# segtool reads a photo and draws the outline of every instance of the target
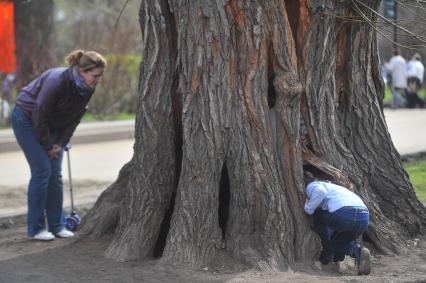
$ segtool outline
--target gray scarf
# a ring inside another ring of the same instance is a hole
[[[85,98],[89,98],[94,91],[94,89],[87,85],[82,77],[79,75],[78,68],[77,66],[73,66],[72,69],[72,77],[74,82],[77,87],[79,94]]]

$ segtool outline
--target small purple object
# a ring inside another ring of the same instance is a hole
[[[66,217],[66,228],[71,231],[75,231],[79,225],[81,221],[80,216],[78,214],[72,213],[70,216]]]

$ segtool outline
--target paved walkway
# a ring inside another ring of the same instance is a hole
[[[72,139],[72,147],[70,154],[72,173],[72,177],[79,180],[90,180],[98,182],[113,181],[118,175],[120,169],[125,163],[131,159],[133,150],[134,125],[134,121],[115,121],[111,122],[95,122],[83,123],[79,125]],[[20,186],[28,182],[30,175],[29,169],[24,156],[16,142],[15,138],[11,129],[0,131],[0,189],[5,186]],[[63,173],[64,181],[68,181],[68,172],[66,156],[64,154],[63,167]]]
[[[106,141],[112,141],[126,139],[133,139],[134,135],[134,121],[111,121],[109,122],[93,122],[81,123],[78,127],[72,139],[72,144],[92,143]],[[0,153],[20,150],[13,133],[11,129],[0,130]]]
[[[134,121],[120,121],[113,122],[83,123],[79,126],[73,139],[73,148],[71,152],[71,162],[74,177],[78,179],[89,179],[103,181],[113,181],[122,165],[132,157]],[[385,110],[385,116],[392,139],[398,151],[403,155],[422,151],[426,151],[426,109]],[[11,130],[0,130],[0,187],[25,184],[30,174],[22,175],[22,171],[29,171],[23,155],[17,146]],[[64,175],[66,175],[66,162],[64,162]]]
[[[82,204],[93,203],[104,189],[117,178],[119,171],[125,163],[131,159],[133,152],[133,138],[128,138],[133,136],[134,122],[119,123],[93,123],[81,124],[73,138],[73,147],[71,151],[71,165],[73,182],[77,188],[75,196],[77,199],[76,204]],[[20,150],[14,150],[10,143],[11,132],[7,133],[4,129],[0,134],[0,147],[2,138],[9,137],[9,150],[0,151],[0,199],[0,217],[25,213],[26,207],[26,188],[30,175],[29,169],[23,154]],[[385,115],[389,131],[396,147],[401,155],[426,151],[426,109],[424,110],[385,110]],[[63,166],[64,189],[68,190],[68,169],[65,154]],[[69,194],[66,190],[64,202],[66,206],[69,202]],[[14,198],[17,204],[13,203]]]
[[[117,141],[82,144],[74,145],[70,152],[71,169],[73,179],[82,180],[89,180],[99,182],[114,181],[118,175],[119,171],[123,165],[131,159],[133,152],[133,140],[126,139]],[[24,156],[21,151],[8,152],[0,153],[0,191],[3,186],[20,186],[28,183],[30,172]],[[66,155],[64,153],[63,166],[63,176],[64,182],[68,182],[68,171]]]
[[[120,168],[132,157],[133,149],[133,136],[134,122],[130,121],[114,122],[84,123],[79,126],[73,139],[73,148],[71,152],[71,163],[73,179],[101,181],[114,181],[118,174]],[[401,155],[426,151],[426,109],[417,109],[411,110],[404,109],[400,110],[385,110],[385,116],[390,134],[397,149]],[[0,145],[3,149],[0,153],[0,187],[5,186],[19,186],[27,183],[29,176],[29,170],[23,155],[14,141],[13,133],[9,130],[1,130],[0,135]],[[63,171],[64,181],[68,180],[66,159],[64,155]],[[10,144],[12,139],[14,146],[8,145],[9,150],[4,150],[5,141]]]
[[[420,152],[426,152],[426,109],[405,109],[391,110],[385,109],[385,117],[391,137],[398,152],[402,155],[410,154]]]
[[[133,140],[126,139],[117,141],[82,144],[76,144],[71,150],[70,155],[75,204],[79,207],[93,204],[100,195],[102,191],[118,177],[119,169],[132,158],[133,150]],[[23,154],[21,151],[8,152],[0,153],[0,218],[9,217],[25,214],[27,209],[27,199],[26,195],[27,189],[27,184],[30,177],[30,171]],[[65,154],[63,162],[64,200],[64,207],[70,206],[67,159]]]

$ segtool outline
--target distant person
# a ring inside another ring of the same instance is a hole
[[[321,238],[322,250],[319,260],[323,265],[327,265],[331,262],[336,262],[343,261],[347,254],[355,259],[358,269],[358,274],[369,274],[371,270],[371,256],[368,249],[354,242],[361,234],[367,230],[369,222],[369,212],[363,201],[354,193],[343,187],[327,181],[321,181],[315,178],[311,172],[306,170],[304,179],[306,187],[305,192],[307,199],[303,210],[308,214],[313,216],[315,230]]]
[[[393,98],[391,108],[395,109],[399,107],[405,107],[406,101],[404,97],[407,85],[407,71],[406,62],[404,58],[400,55],[400,51],[396,48],[394,51],[394,56],[390,59],[389,63],[385,64],[386,71],[390,73],[392,78],[391,89],[392,94]]]
[[[387,71],[385,67],[386,66],[384,65],[388,63],[386,62],[384,62],[386,63],[381,65],[380,72],[382,78],[384,83],[386,84],[384,85],[390,86],[391,84],[391,77],[389,73]]]
[[[408,76],[407,83],[407,108],[414,108],[418,106],[422,109],[424,106],[424,101],[418,96],[418,92],[421,87],[423,83],[424,73],[425,68],[421,61],[421,57],[419,53],[415,53],[407,64],[407,72]]]
[[[9,73],[5,78],[2,83],[2,87],[3,97],[9,104],[12,100],[12,94],[14,87],[15,89],[16,81],[16,75],[13,73]]]
[[[0,108],[1,109],[0,114],[0,120],[5,120],[9,118],[9,110],[12,99],[12,93],[16,83],[16,78],[15,74],[11,73],[6,76],[2,83],[1,103]]]
[[[43,241],[53,240],[56,236],[62,238],[68,238],[75,235],[66,229],[63,211],[63,189],[61,167],[64,146],[68,143],[76,128],[96,87],[101,80],[107,63],[103,56],[93,51],[76,50],[67,55],[65,59],[69,67],[53,68],[46,71],[21,90],[12,113],[12,127],[17,140],[24,153],[30,167],[31,175],[28,190],[28,202],[27,231],[30,238]],[[48,225],[46,228],[45,217],[46,215]]]

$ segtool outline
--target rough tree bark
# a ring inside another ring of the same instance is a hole
[[[417,199],[388,133],[382,110],[383,85],[379,73],[375,31],[372,25],[359,21],[361,12],[374,21],[374,14],[366,8],[357,9],[351,1],[326,1],[324,6],[317,5],[317,1],[212,1],[156,0],[143,1],[140,12],[144,45],[140,81],[134,157],[122,170],[119,179],[106,190],[85,219],[82,232],[98,236],[112,231],[114,235],[106,255],[119,260],[161,257],[165,260],[197,267],[209,263],[219,251],[225,252],[240,260],[262,268],[286,268],[297,262],[310,261],[318,250],[319,241],[312,231],[303,209],[304,200],[302,179],[304,162],[317,166],[361,195],[371,211],[371,224],[364,238],[381,253],[398,253],[410,237],[425,233],[426,210]],[[372,9],[377,9],[380,1],[368,1]]]
[[[15,36],[16,48],[17,68],[16,72],[17,78],[17,89],[19,89],[45,70],[51,67],[55,61],[55,53],[53,48],[54,38],[54,17],[54,5],[52,0],[29,1],[25,0],[14,0],[14,6]]]

